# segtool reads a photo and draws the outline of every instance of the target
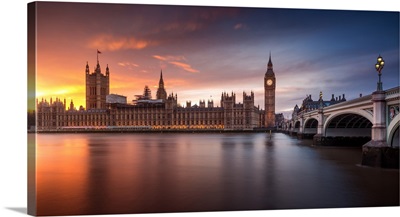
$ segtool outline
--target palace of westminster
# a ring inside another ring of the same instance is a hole
[[[270,54],[264,81],[265,111],[254,105],[254,92],[247,93],[243,92],[243,102],[236,103],[236,94],[223,92],[220,101],[220,106],[214,106],[213,100],[206,101],[201,100],[198,105],[192,105],[188,100],[185,107],[178,105],[177,94],[167,94],[164,85],[163,75],[161,70],[156,99],[152,99],[151,90],[145,86],[143,95],[136,95],[136,99],[132,103],[128,103],[125,95],[110,94],[110,71],[107,64],[105,75],[101,71],[98,58],[94,72],[90,72],[88,62],[85,69],[86,83],[86,109],[82,107],[75,109],[72,99],[68,109],[65,98],[63,101],[58,98],[54,100],[37,100],[36,105],[36,127],[37,131],[57,131],[102,129],[109,130],[242,130],[267,129],[276,128],[283,119],[283,114],[275,114],[275,98],[276,80]]]

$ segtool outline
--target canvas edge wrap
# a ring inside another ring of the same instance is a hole
[[[36,123],[35,107],[36,105],[35,101],[36,95],[36,16],[37,2],[31,2],[27,4],[27,10],[28,14],[27,19],[27,26],[28,30],[27,35],[27,79],[27,91],[28,121],[27,126],[29,131],[27,137],[27,161],[28,165],[27,178],[27,214],[32,215],[36,215],[37,211],[36,204],[36,194],[37,196],[36,187],[36,131],[35,127]],[[29,126],[30,115],[32,115],[33,119],[33,126]],[[33,127],[33,130],[28,128]]]

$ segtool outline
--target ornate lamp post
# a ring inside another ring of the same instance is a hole
[[[379,79],[378,83],[377,84],[377,91],[382,91],[382,87],[381,76],[382,72],[381,72],[383,68],[385,63],[382,57],[379,54],[379,57],[377,59],[377,64],[376,62],[375,67],[378,73]]]
[[[398,149],[394,149],[388,146],[387,141],[387,133],[386,114],[387,116],[386,108],[385,91],[382,90],[381,74],[385,63],[382,57],[379,55],[375,67],[377,71],[379,76],[379,80],[377,84],[377,91],[372,93],[373,111],[372,127],[371,132],[371,141],[363,145],[362,152],[362,165],[376,167],[399,168],[398,159]]]

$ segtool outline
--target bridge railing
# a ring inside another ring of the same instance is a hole
[[[399,90],[400,88],[398,87],[394,87],[396,88],[393,88],[386,90],[385,96],[388,97],[394,95],[399,95]]]
[[[340,108],[346,106],[350,106],[356,103],[360,104],[367,103],[371,103],[372,98],[372,94],[368,94],[370,95],[361,96],[361,97],[342,102],[324,107],[324,110],[328,110],[331,111],[331,110]],[[400,96],[400,87],[398,86],[396,87],[385,90],[386,99],[392,99]],[[299,112],[292,117],[292,121],[296,120],[300,117],[304,117],[313,115],[318,112],[318,108],[314,110],[306,111],[303,110]]]

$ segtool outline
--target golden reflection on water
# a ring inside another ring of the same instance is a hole
[[[89,153],[87,145],[87,140],[84,138],[74,137],[63,139],[56,135],[50,135],[45,137],[39,136],[36,137],[38,146],[36,150],[37,160],[36,159],[37,171],[37,175],[36,179],[37,185],[37,196],[39,205],[45,201],[47,209],[52,213],[55,208],[54,212],[61,212],[59,204],[64,204],[66,210],[73,208],[75,211],[84,210],[86,202],[89,198],[84,197],[82,194],[88,186],[89,162],[87,161]]]
[[[372,170],[361,168],[356,165],[361,154],[360,149],[337,149],[313,148],[309,146],[307,141],[301,141],[283,134],[276,134],[270,139],[264,134],[101,134],[38,134],[36,151],[37,210],[39,215],[108,214],[211,211],[218,211],[303,208],[325,208],[398,205],[398,171]],[[372,188],[374,183],[380,183],[383,188],[377,191]]]

